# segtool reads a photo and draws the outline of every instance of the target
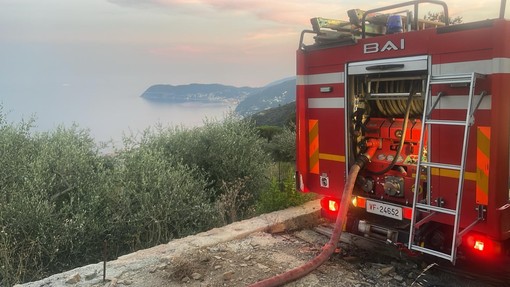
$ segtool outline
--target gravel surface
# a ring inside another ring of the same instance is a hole
[[[106,264],[106,273],[102,262],[81,267],[51,276],[35,282],[29,282],[15,287],[114,287],[118,286],[147,287],[178,286],[246,286],[301,265],[318,255],[329,238],[325,235],[324,226],[316,228],[320,221],[319,216],[318,201],[312,201],[301,206],[259,216],[184,238],[173,240],[168,243],[122,256]],[[434,264],[429,264],[399,253],[393,247],[386,245],[366,245],[361,237],[354,237],[346,241],[347,234],[343,234],[342,240],[351,244],[340,243],[337,252],[319,268],[287,286],[341,286],[454,286],[510,286],[508,280],[491,285],[472,276],[456,276],[442,271]]]
[[[185,253],[171,259],[163,260],[157,264],[132,273],[127,272],[109,282],[93,286],[188,286],[192,287],[207,286],[246,286],[303,264],[318,254],[328,238],[311,230],[307,229],[291,233],[272,234],[260,232],[240,240],[236,240]],[[491,286],[485,283],[438,272],[432,265],[411,261],[407,258],[395,258],[364,250],[342,243],[339,250],[327,262],[307,276],[286,286],[405,286]]]

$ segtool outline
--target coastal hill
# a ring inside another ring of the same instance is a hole
[[[188,102],[217,103],[237,103],[243,100],[250,94],[259,90],[259,88],[243,87],[237,87],[218,84],[201,84],[175,85],[166,85],[158,84],[150,87],[140,96],[146,99],[153,101],[160,101],[177,103]]]
[[[279,107],[295,101],[296,87],[296,81],[295,77],[293,77],[274,82],[269,84],[259,90],[255,91],[249,95],[244,100],[240,102],[235,111],[239,114],[243,116],[251,115],[255,113],[270,109]]]
[[[164,85],[160,84],[149,87],[141,96],[145,99],[151,101],[178,103],[190,102],[211,103],[225,103],[238,105],[234,111],[243,116],[248,116],[258,112],[281,106],[289,103],[295,101],[295,88],[296,82],[295,77],[292,77],[273,82],[263,87],[254,88],[252,87],[237,87],[219,84],[199,84],[177,85]]]
[[[261,111],[254,114],[250,116],[257,126],[274,126],[283,127],[288,126],[295,122],[296,114],[296,101],[290,103],[266,110]]]

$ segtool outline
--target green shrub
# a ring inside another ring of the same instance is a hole
[[[273,177],[269,188],[262,192],[256,204],[256,210],[257,214],[261,214],[283,209],[294,206],[300,205],[315,198],[313,194],[304,194],[297,191],[295,184],[294,172],[289,163],[287,163],[284,168],[283,175],[283,179],[278,179],[278,177]],[[280,168],[275,166],[273,169]]]
[[[261,126],[258,126],[257,129],[260,136],[265,139],[269,142],[273,139],[274,136],[282,132],[282,128],[277,126],[270,126],[265,125]]]
[[[240,180],[244,180],[240,193],[246,200],[242,202],[238,214],[240,219],[248,215],[249,207],[253,205],[255,200],[268,183],[267,170],[270,164],[270,159],[266,151],[261,147],[264,140],[259,137],[253,123],[240,120],[231,115],[220,122],[207,121],[203,127],[188,129],[173,128],[160,131],[160,136],[152,139],[150,146],[163,148],[166,156],[177,159],[185,165],[196,168],[204,173],[208,184],[206,191],[210,202],[215,202],[224,191],[223,183],[232,184]]]
[[[113,220],[111,234],[123,234],[127,237],[119,240],[130,245],[132,249],[144,248],[201,231],[206,230],[218,224],[218,213],[208,201],[205,191],[207,184],[201,171],[194,167],[185,166],[171,156],[165,155],[164,151],[152,145],[143,139],[139,147],[126,150],[118,154],[118,158],[121,164],[118,168],[119,178],[118,187],[112,200],[116,198],[122,198],[125,202],[111,202],[111,216],[118,218]],[[156,135],[147,135],[151,137]]]
[[[250,179],[247,177],[243,179],[239,179],[234,182],[228,182],[223,181],[221,188],[222,192],[216,201],[217,210],[219,211],[220,218],[223,225],[229,224],[238,220],[244,215],[250,214],[248,215],[254,214],[254,210],[250,207],[247,209],[245,209],[244,204],[249,201],[253,201],[253,195],[249,193],[243,192],[246,182]]]
[[[295,145],[296,137],[295,128],[292,126],[287,126],[271,137],[271,140],[264,144],[264,148],[272,157],[273,161],[278,162],[295,162],[295,155],[296,143]]]
[[[50,133],[32,134],[29,126],[24,124],[16,126],[5,124],[0,128],[3,166],[7,169],[0,177],[1,186],[0,223],[2,230],[0,237],[0,248],[3,269],[0,273],[0,280],[6,285],[16,282],[32,280],[56,271],[76,265],[79,259],[82,263],[98,259],[95,252],[102,218],[98,212],[102,209],[100,198],[108,182],[101,164],[100,157],[88,132],[73,127],[69,129],[59,128]]]
[[[149,247],[253,215],[255,203],[262,198],[262,206],[272,201],[280,201],[279,208],[288,206],[289,201],[281,200],[266,191],[270,178],[275,176],[270,169],[270,157],[252,123],[230,116],[220,122],[207,121],[203,127],[190,129],[178,128],[156,128],[148,130],[139,137],[125,137],[123,146],[107,155],[95,144],[88,131],[75,126],[57,128],[52,132],[36,133],[32,131],[33,120],[17,124],[7,123],[0,109],[0,240],[0,286],[10,286],[16,283],[36,280],[55,273],[102,260],[103,241],[108,239],[109,259],[142,248]],[[286,195],[293,205],[300,201],[293,196]]]

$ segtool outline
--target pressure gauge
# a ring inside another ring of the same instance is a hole
[[[387,157],[383,154],[379,154],[377,157],[378,160],[383,160]]]
[[[385,158],[389,161],[393,161],[394,157],[393,155],[389,155]]]

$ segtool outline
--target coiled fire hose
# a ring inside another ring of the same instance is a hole
[[[320,266],[329,259],[337,247],[343,227],[351,197],[358,173],[361,170],[374,154],[378,145],[378,141],[370,141],[366,143],[369,148],[365,154],[360,155],[355,163],[351,168],[345,183],[344,189],[335,223],[333,232],[329,241],[323,247],[321,253],[314,258],[303,265],[292,269],[284,273],[263,280],[250,285],[250,287],[266,287],[281,286],[292,281],[296,280],[305,276]]]
[[[414,92],[410,92],[408,98],[406,106],[405,113],[402,130],[398,147],[393,159],[387,167],[379,171],[372,171],[369,173],[376,175],[381,175],[387,172],[393,168],[398,160],[399,157],[405,142],[406,133],[410,115],[411,106],[413,99]]]

